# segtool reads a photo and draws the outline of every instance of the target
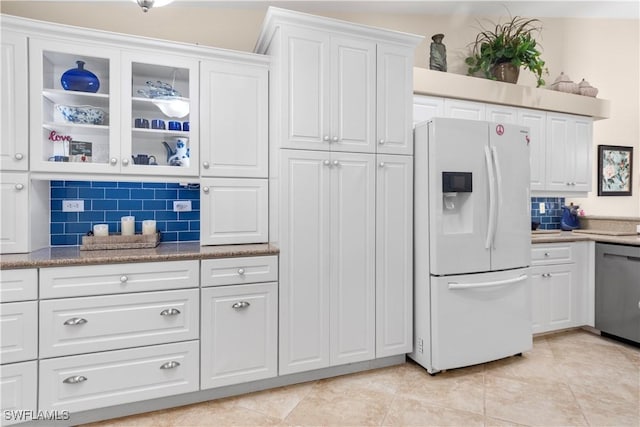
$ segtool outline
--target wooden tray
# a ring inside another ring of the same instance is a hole
[[[119,234],[112,234],[108,236],[83,236],[80,250],[100,250],[150,248],[155,248],[160,243],[160,231],[155,234],[145,235],[141,234],[131,235],[124,236]]]

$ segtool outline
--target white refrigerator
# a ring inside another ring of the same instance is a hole
[[[507,124],[435,117],[432,121],[417,124],[414,133],[415,152],[414,179],[414,350],[409,356],[432,373],[486,362],[522,353],[532,348],[531,293],[528,269],[531,255],[530,224],[530,194],[529,135],[528,128]]]

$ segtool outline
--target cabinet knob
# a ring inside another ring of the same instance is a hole
[[[110,160],[110,164],[114,166],[116,165],[118,161],[117,160],[116,158],[111,158]]]
[[[16,160],[22,160],[24,157],[22,153],[16,153],[14,157],[15,157]]]
[[[330,165],[330,161],[328,160],[324,160],[323,163],[325,166],[329,166]]]
[[[323,138],[323,139],[325,142],[329,142],[330,141],[330,137],[327,135],[326,134]]]
[[[550,253],[546,252],[544,254],[545,257],[549,257],[550,255]]]
[[[180,366],[180,363],[176,361],[169,361],[171,362],[167,362],[160,366],[160,369],[172,369],[176,368]]]
[[[204,169],[208,169],[210,166],[209,162],[205,162],[207,161],[203,162],[203,167]]]
[[[385,163],[384,162],[380,162],[379,165],[379,167],[383,168],[385,165]]]
[[[381,145],[383,145],[385,143],[384,139],[380,139],[378,143]]]
[[[175,308],[169,308],[171,309],[166,309],[162,311],[161,311],[160,315],[163,316],[172,316],[177,315],[181,313],[180,310],[179,310]]]
[[[123,158],[122,160],[122,164],[125,166],[127,166],[129,164],[129,160],[127,158]]]
[[[208,194],[210,190],[209,187],[205,187],[207,186],[203,187],[203,192],[206,194]]]
[[[68,326],[73,326],[85,324],[88,322],[85,318],[81,318],[76,317],[69,319],[64,322],[63,325]]]
[[[338,142],[339,140],[340,139],[336,136],[335,135],[332,139],[333,142]]]
[[[15,189],[18,190],[22,190],[24,189],[24,185],[20,183],[16,184],[15,185]]]
[[[63,383],[68,384],[74,384],[81,383],[87,381],[87,377],[79,375],[80,376],[75,376],[69,377],[63,380]]]
[[[341,163],[337,160],[334,160],[333,163],[334,166],[339,166],[340,164]]]
[[[241,301],[234,303],[232,306],[232,308],[237,310],[246,308],[250,306],[250,303],[247,301]]]
[[[242,276],[243,275],[245,274],[245,270],[243,268],[239,268],[237,272],[238,274]]]
[[[128,276],[124,275],[123,274],[120,278],[120,282],[122,283],[126,283],[128,280]]]

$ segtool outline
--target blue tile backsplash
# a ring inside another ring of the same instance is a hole
[[[172,242],[195,241],[199,240],[200,222],[200,194],[198,185],[182,186],[176,183],[109,182],[87,181],[51,181],[50,185],[51,223],[50,221],[51,246],[72,245],[82,245],[81,238],[98,223],[108,223],[110,233],[120,233],[120,221],[122,216],[134,216],[136,233],[141,233],[142,221],[146,219],[156,219],[156,227],[161,233],[161,242]],[[62,200],[84,200],[84,212],[62,212]],[[177,200],[191,200],[192,212],[174,212],[172,203]]]
[[[565,198],[561,197],[531,197],[531,221],[539,222],[540,225],[539,229],[548,229],[546,230],[561,229],[560,225],[562,213],[562,206],[564,206]],[[539,210],[539,203],[544,202],[546,211],[543,215]]]

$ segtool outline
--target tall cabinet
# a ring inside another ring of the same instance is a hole
[[[271,227],[269,238],[280,247],[279,338],[279,373],[287,374],[408,353],[412,348],[412,184],[413,180],[412,101],[412,78],[414,49],[422,37],[382,30],[270,7],[256,50],[273,58],[270,79],[270,149],[269,196]]]

